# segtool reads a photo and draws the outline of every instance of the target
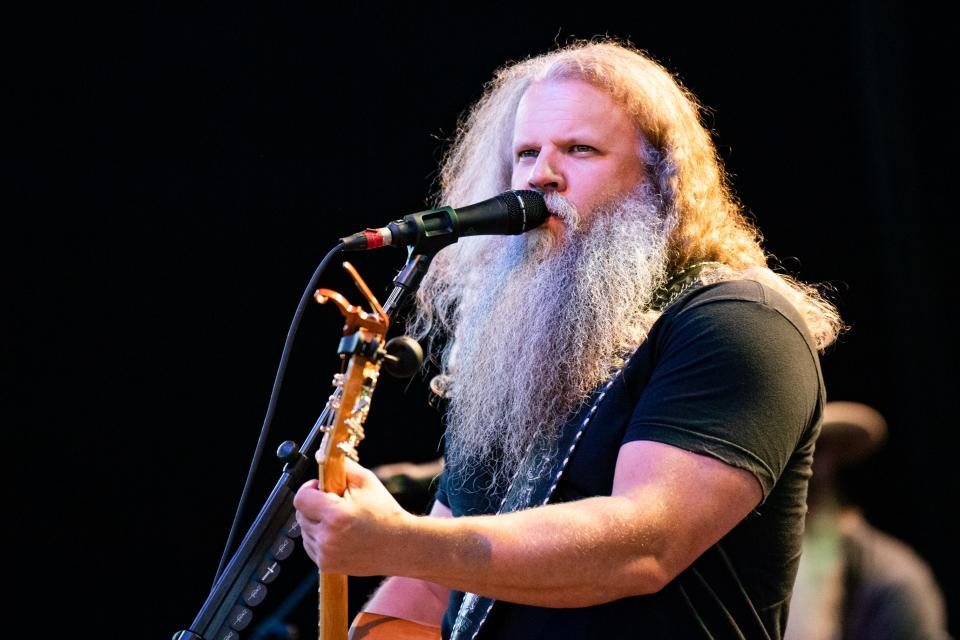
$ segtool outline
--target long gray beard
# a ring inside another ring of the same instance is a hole
[[[452,264],[450,278],[461,278],[459,295],[453,344],[448,345],[445,391],[450,400],[447,417],[446,462],[455,479],[465,480],[475,472],[486,471],[491,475],[489,490],[508,481],[518,468],[529,445],[536,440],[550,450],[563,424],[643,339],[658,314],[647,309],[654,292],[665,281],[667,223],[661,219],[655,197],[642,187],[629,197],[591,212],[589,224],[581,224],[578,212],[564,198],[548,193],[548,208],[565,219],[567,232],[559,247],[545,228],[519,236],[470,238],[476,245],[461,252],[466,259]]]

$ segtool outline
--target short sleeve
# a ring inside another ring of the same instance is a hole
[[[624,442],[649,439],[715,458],[751,472],[761,485],[766,500],[805,432],[812,428],[822,402],[822,382],[816,353],[795,311],[781,295],[755,282],[740,282],[726,292],[720,288],[691,302],[661,325],[654,347],[656,364],[640,396],[625,432]]]

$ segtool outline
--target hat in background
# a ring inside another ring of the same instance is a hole
[[[830,447],[834,449],[839,460],[846,464],[860,461],[868,457],[882,445],[887,436],[887,422],[878,411],[863,403],[847,401],[830,401],[824,407],[824,415],[820,435],[816,447]]]

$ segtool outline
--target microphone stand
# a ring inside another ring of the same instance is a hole
[[[300,535],[300,528],[295,516],[293,501],[296,490],[306,481],[322,439],[323,429],[333,417],[328,403],[300,448],[292,441],[286,441],[278,448],[277,455],[285,464],[281,476],[188,630],[176,631],[172,640],[239,640],[241,631],[248,627],[253,618],[252,608],[261,603],[267,595],[267,586],[275,580],[280,570],[280,562],[290,556],[296,546],[295,541]],[[393,282],[394,288],[382,308],[388,316],[405,295],[415,292],[428,269],[434,253],[417,253],[411,248],[405,265]]]

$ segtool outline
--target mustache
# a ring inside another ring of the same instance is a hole
[[[565,197],[555,192],[546,192],[542,194],[548,210],[548,211],[562,220],[569,226],[575,229],[579,227],[581,216],[577,208]]]

